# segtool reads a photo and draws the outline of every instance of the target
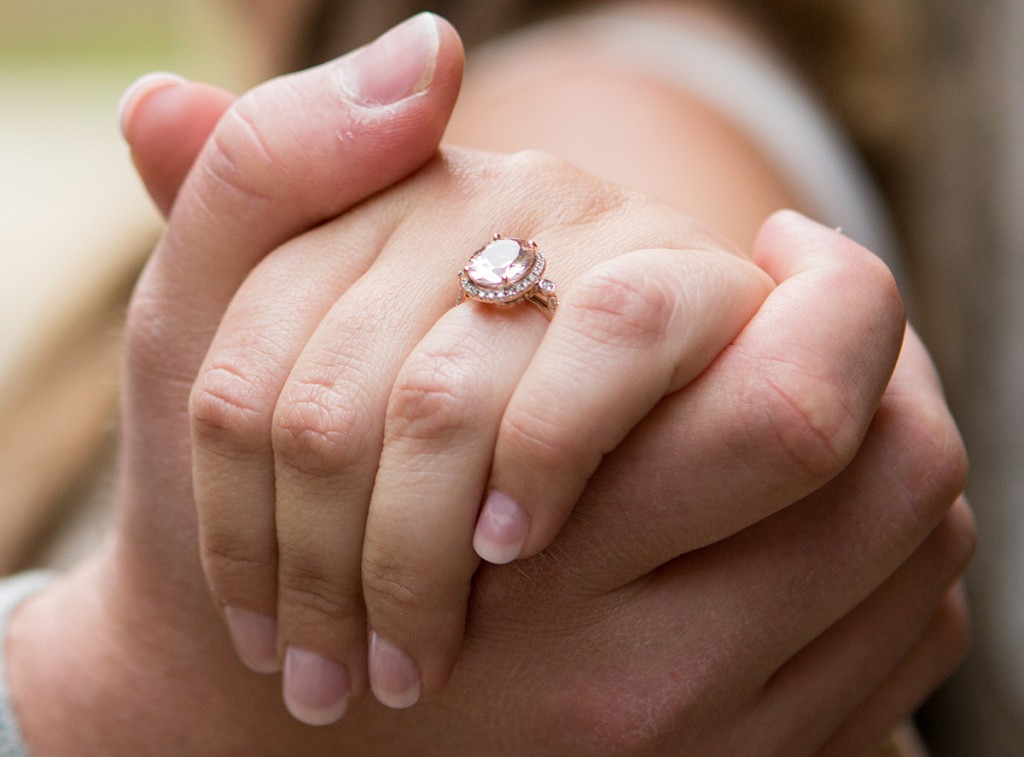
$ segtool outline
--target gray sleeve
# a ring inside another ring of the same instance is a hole
[[[15,610],[21,603],[49,586],[55,578],[53,574],[42,572],[22,574],[0,581],[0,757],[27,757],[11,701],[6,668],[6,645],[9,620]]]

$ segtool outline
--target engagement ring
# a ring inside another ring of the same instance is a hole
[[[542,277],[545,269],[546,263],[535,242],[503,237],[499,234],[495,234],[492,241],[473,254],[459,276],[461,286],[455,304],[461,303],[463,298],[501,306],[508,306],[528,301],[550,317],[558,306],[554,282]]]

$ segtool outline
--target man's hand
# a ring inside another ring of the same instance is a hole
[[[846,239],[792,216],[778,216],[766,228],[756,248],[756,261],[776,280],[777,288],[736,342],[684,393],[671,396],[606,460],[556,544],[530,561],[482,570],[475,584],[463,655],[445,692],[412,710],[396,714],[364,699],[335,729],[307,729],[283,714],[276,682],[251,674],[238,663],[208,595],[199,564],[189,475],[188,392],[221,314],[246,274],[272,247],[415,167],[434,150],[405,131],[416,159],[389,173],[373,172],[373,139],[352,142],[354,172],[341,187],[329,166],[303,160],[323,132],[257,96],[223,124],[289,122],[293,138],[267,152],[265,139],[244,140],[231,165],[256,161],[255,181],[243,189],[223,180],[223,147],[212,141],[175,201],[169,234],[145,276],[129,327],[128,393],[119,532],[112,550],[19,615],[11,648],[12,674],[28,739],[40,754],[318,754],[328,750],[361,754],[855,753],[879,740],[948,670],[962,652],[965,626],[960,599],[949,592],[971,550],[972,531],[965,506],[952,506],[962,486],[963,453],[926,355],[911,334],[888,384],[902,333],[902,310],[877,262]],[[448,31],[442,26],[438,73],[425,95],[388,114],[400,124],[417,114],[438,128],[450,103],[433,86],[452,81]],[[304,182],[294,208],[281,189]],[[260,161],[276,153],[275,171],[259,171]],[[262,213],[232,207],[255,202]]]

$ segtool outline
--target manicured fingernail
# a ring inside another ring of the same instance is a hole
[[[411,707],[421,698],[421,678],[419,670],[412,658],[393,644],[379,636],[375,631],[371,631],[369,658],[369,672],[371,687],[378,701],[391,708],[402,709]]]
[[[425,90],[434,78],[440,40],[437,18],[431,13],[421,13],[398,25],[368,45],[353,52],[340,62],[340,83],[348,98],[360,105],[370,108],[391,105]]]
[[[351,684],[347,669],[343,665],[329,660],[315,653],[290,645],[286,652],[283,679],[283,694],[286,707],[290,714],[298,720],[308,725],[319,726],[328,725],[338,721],[345,713],[351,691]]]
[[[226,605],[224,610],[229,632],[238,655],[248,668],[258,673],[275,673],[281,671],[277,653],[277,623],[274,618]]]
[[[127,88],[121,97],[117,110],[117,118],[122,135],[126,134],[127,128],[135,109],[145,96],[159,89],[183,84],[188,81],[177,74],[166,72],[153,72],[140,77]]]
[[[530,524],[528,515],[523,508],[510,497],[498,491],[491,491],[487,496],[476,526],[473,542],[475,551],[485,561],[496,564],[503,564],[511,562],[520,556],[528,538]]]

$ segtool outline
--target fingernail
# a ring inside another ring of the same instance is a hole
[[[528,514],[510,497],[498,491],[491,491],[487,496],[476,526],[473,542],[474,549],[483,560],[496,564],[505,564],[511,562],[520,556],[528,538],[530,524]]]
[[[145,96],[159,89],[171,86],[176,86],[187,83],[186,79],[176,74],[167,72],[153,72],[140,77],[127,88],[120,99],[117,110],[117,119],[122,135],[126,135],[127,128],[135,109]]]
[[[838,233],[842,234],[842,229],[838,228],[830,227],[810,217],[799,211],[791,209],[785,209],[776,211],[775,216],[797,227],[801,227],[806,230],[815,232]]]
[[[440,43],[438,23],[434,14],[421,13],[398,25],[368,45],[353,52],[342,60],[340,68],[340,83],[348,98],[365,107],[377,107],[391,105],[425,90],[433,80]]]
[[[419,670],[412,658],[393,644],[384,639],[374,631],[371,631],[369,658],[369,673],[372,691],[377,699],[386,706],[397,709],[404,709],[416,704],[421,695],[421,679]]]
[[[243,663],[250,669],[259,673],[275,673],[281,671],[277,653],[277,623],[274,618],[237,608],[229,605],[224,608],[225,616],[229,631],[236,650]]]
[[[283,679],[283,694],[286,707],[290,714],[299,721],[308,725],[319,726],[328,725],[338,721],[345,713],[351,691],[351,685],[347,669],[343,665],[329,660],[313,652],[290,645],[286,652]]]

